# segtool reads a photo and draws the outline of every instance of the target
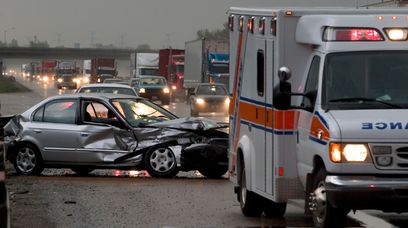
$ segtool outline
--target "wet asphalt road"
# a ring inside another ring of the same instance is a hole
[[[227,177],[217,180],[206,179],[194,172],[180,172],[175,179],[158,179],[150,177],[143,172],[138,173],[125,171],[101,170],[94,172],[89,177],[82,177],[75,175],[72,171],[63,169],[46,169],[42,176],[34,177],[27,177],[17,176],[9,163],[7,185],[10,192],[12,227],[165,227],[273,227],[313,227],[313,223],[311,218],[303,214],[303,201],[291,201],[288,205],[287,213],[284,219],[256,218],[247,218],[241,215],[238,202],[233,192],[233,184],[228,181]],[[7,94],[0,94],[3,114],[19,113],[47,96],[74,92],[69,90],[57,90],[51,85],[17,79],[34,91],[29,93]],[[384,215],[377,212],[363,213],[358,213],[349,217],[348,227],[408,227],[408,222],[403,215],[392,214]],[[173,103],[165,107],[179,116],[189,116],[189,109],[187,105],[180,103]],[[227,121],[227,118],[217,114],[211,113],[204,116],[219,121]]]

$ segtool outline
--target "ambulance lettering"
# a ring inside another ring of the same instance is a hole
[[[408,130],[408,123],[396,122],[384,123],[386,122],[374,122],[376,123],[368,122],[364,122],[366,123],[362,123],[362,125],[361,129],[364,130]]]

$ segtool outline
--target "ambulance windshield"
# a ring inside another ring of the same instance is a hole
[[[333,110],[356,109],[379,109],[402,108],[408,108],[408,94],[407,90],[408,80],[408,52],[398,51],[379,51],[375,52],[343,53],[330,54],[327,56],[323,82],[323,95],[322,100],[323,108]]]

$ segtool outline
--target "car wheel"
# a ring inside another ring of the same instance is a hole
[[[13,157],[13,161],[14,167],[18,174],[25,175],[37,175],[41,173],[43,171],[42,160],[41,156],[37,148],[30,144],[25,143],[18,146],[16,154]]]
[[[178,171],[177,163],[176,158],[173,152],[170,148],[164,147],[160,147],[156,148],[151,148],[145,155],[145,165],[148,172],[152,177],[165,178],[171,178],[177,175]]]
[[[315,177],[313,183],[313,187],[311,192],[309,196],[310,202],[309,204],[315,226],[316,227],[344,227],[347,218],[348,210],[343,209],[339,208],[333,208],[327,200],[326,195],[326,187],[325,189],[326,184],[325,180],[326,176],[326,172],[324,168],[323,168],[318,171]]]
[[[200,168],[198,171],[204,176],[208,178],[215,179],[221,178],[228,170],[228,167],[224,166],[220,166],[218,167],[212,167]]]
[[[266,217],[275,218],[282,218],[284,215],[286,211],[287,203],[277,203],[273,201],[269,200],[265,203],[265,206],[264,213]]]
[[[73,171],[77,174],[81,176],[86,176],[95,169],[91,168],[83,167],[79,167],[77,168],[71,168],[72,172]]]
[[[260,196],[252,192],[247,190],[245,167],[243,165],[242,169],[239,182],[239,190],[238,195],[240,203],[240,207],[242,212],[245,216],[252,217],[258,217],[262,214],[263,210],[262,203],[263,198]]]

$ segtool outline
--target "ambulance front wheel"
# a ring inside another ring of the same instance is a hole
[[[262,197],[252,192],[247,190],[245,167],[243,165],[240,177],[238,197],[240,202],[240,207],[242,212],[245,216],[252,217],[258,217],[262,214],[263,210],[262,203],[263,205],[263,201]]]
[[[324,168],[321,168],[317,173],[314,179],[313,183],[313,187],[311,192],[309,196],[309,206],[312,213],[314,223],[316,227],[344,227],[347,218],[348,210],[340,208],[335,208],[331,206],[330,202],[327,201],[326,192],[326,184],[325,180],[326,176],[326,172]]]

